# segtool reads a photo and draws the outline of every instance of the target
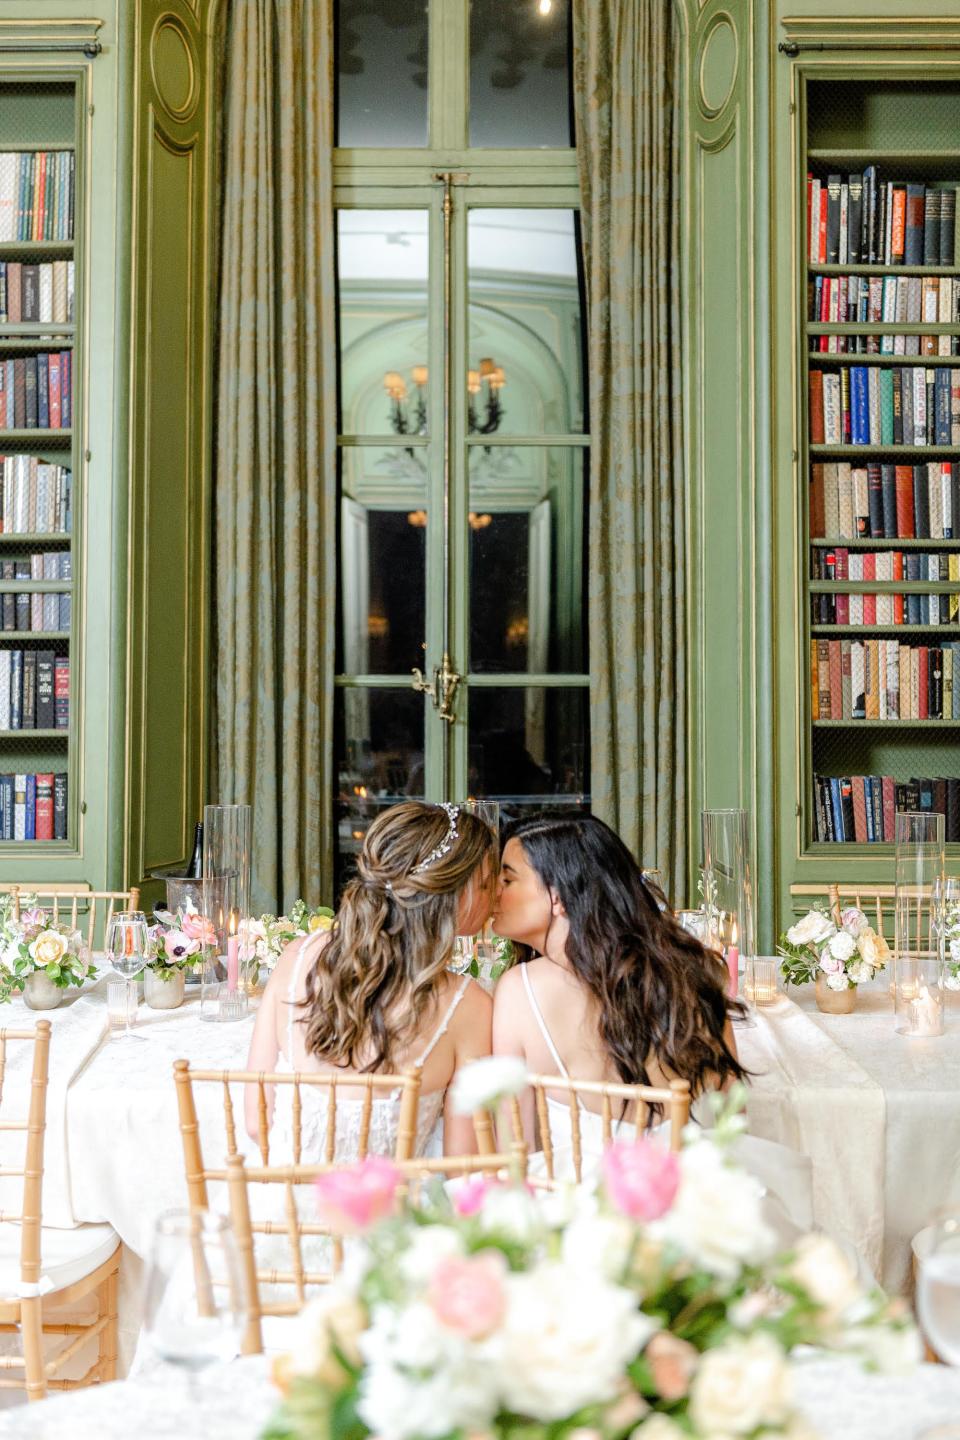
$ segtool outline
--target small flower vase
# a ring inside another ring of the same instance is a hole
[[[185,976],[183,970],[176,970],[165,976],[150,968],[146,968],[143,973],[144,979],[144,998],[148,1007],[159,1010],[178,1008],[184,1002]]]
[[[64,989],[58,986],[42,971],[33,971],[26,977],[23,990],[23,999],[28,1008],[37,1011],[49,1010],[59,1007],[64,995]]]
[[[815,983],[816,1003],[819,1010],[827,1014],[848,1014],[853,1012],[856,1006],[857,990],[856,985],[848,985],[844,990],[835,990],[830,988],[826,981],[826,977],[818,976]]]

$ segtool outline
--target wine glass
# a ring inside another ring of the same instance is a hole
[[[191,1402],[197,1402],[196,1374],[207,1365],[234,1358],[239,1350],[246,1317],[241,1270],[234,1238],[226,1218],[208,1211],[173,1210],[158,1216],[145,1277],[144,1329],[149,1343],[157,1357],[185,1371]]]
[[[960,1207],[940,1210],[934,1224],[929,1248],[920,1265],[917,1286],[917,1308],[919,1321],[929,1343],[943,1361],[951,1366],[960,1366]]]
[[[139,911],[117,911],[110,919],[105,938],[105,958],[108,966],[125,979],[128,985],[146,966],[147,958],[148,929],[145,914]],[[133,1033],[131,1021],[131,1007],[128,996],[124,1033],[114,1038],[119,1042],[142,1041],[144,1037]]]

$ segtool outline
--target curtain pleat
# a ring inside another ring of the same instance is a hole
[[[575,0],[573,11],[575,106],[587,291],[590,390],[591,462],[589,577],[592,796],[594,811],[615,828],[644,865],[660,868],[668,894],[679,896],[686,874],[685,524],[681,394],[680,93],[681,38],[672,0]]]

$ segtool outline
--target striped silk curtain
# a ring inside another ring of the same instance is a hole
[[[332,187],[333,107],[332,0],[231,0],[225,19],[219,314],[213,509],[215,592],[213,606],[214,711],[212,769],[217,800],[253,805],[254,910],[287,907],[298,894],[315,904],[332,896],[332,715],[335,596],[336,451],[335,308]]]
[[[593,811],[614,827],[644,866],[661,868],[667,893],[682,901],[686,872],[685,783],[686,757],[684,483],[682,431],[680,188],[682,34],[671,0],[575,0],[573,11],[575,105],[587,284],[592,455],[591,462],[589,588]]]

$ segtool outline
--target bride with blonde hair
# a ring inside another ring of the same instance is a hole
[[[338,1077],[336,1159],[346,1161],[358,1153],[363,1091],[349,1088],[350,1074],[421,1072],[416,1156],[431,1152],[447,1154],[473,1152],[477,1147],[470,1118],[454,1114],[445,1099],[456,1071],[490,1052],[492,1001],[477,982],[449,971],[457,934],[476,934],[490,913],[496,866],[496,836],[482,820],[456,805],[406,801],[383,812],[370,825],[357,860],[357,873],[345,889],[331,933],[315,932],[286,947],[267,985],[256,1021],[247,1064],[248,1070],[334,1074]],[[304,1162],[322,1159],[326,1134],[326,1091],[307,1086],[301,1094],[301,1152]],[[269,1092],[271,1161],[293,1151],[291,1086]],[[399,1094],[374,1100],[369,1142],[371,1153],[393,1154],[400,1113]],[[257,1093],[248,1086],[245,1121],[252,1138],[257,1136]]]

